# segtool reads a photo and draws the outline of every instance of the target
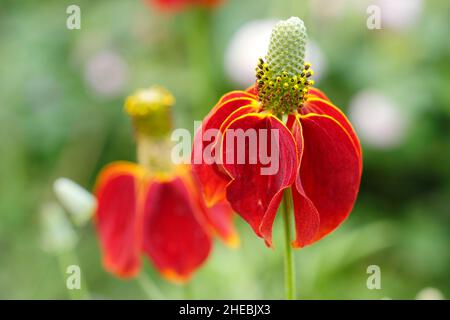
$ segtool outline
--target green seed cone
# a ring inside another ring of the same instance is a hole
[[[283,71],[287,72],[290,77],[301,73],[304,67],[305,51],[307,37],[306,28],[302,20],[297,17],[292,17],[288,19],[278,22],[275,26],[272,31],[268,52],[265,60],[274,75],[281,75]]]

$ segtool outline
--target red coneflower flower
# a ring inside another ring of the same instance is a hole
[[[264,239],[268,246],[272,246],[272,225],[284,194],[293,198],[296,236],[292,246],[302,247],[313,243],[336,229],[350,213],[355,202],[359,188],[362,168],[362,157],[360,143],[351,125],[343,113],[331,103],[325,94],[312,86],[313,82],[310,78],[313,73],[310,64],[303,62],[306,40],[306,28],[301,20],[293,17],[276,25],[273,30],[266,61],[260,60],[256,69],[257,84],[245,91],[233,91],[223,96],[204,120],[195,138],[192,162],[208,203],[213,204],[226,198],[237,213],[248,222],[256,234]],[[267,172],[269,164],[251,154],[252,149],[257,150],[258,155],[267,154],[279,164],[275,172]],[[239,149],[244,144],[245,156],[239,159]],[[253,136],[257,145],[252,145],[252,130],[257,133]],[[261,136],[260,132],[270,132],[268,137]]]
[[[161,10],[170,12],[179,11],[184,9],[190,6],[199,6],[204,7],[211,8],[216,6],[222,2],[222,0],[145,0],[150,4],[154,5]]]
[[[142,90],[127,99],[125,109],[132,118],[138,146],[138,164],[127,162],[117,162],[107,165],[98,176],[95,191],[97,199],[96,220],[105,269],[119,277],[134,277],[141,269],[141,255],[145,254],[161,274],[167,279],[178,282],[187,280],[192,274],[207,258],[211,250],[213,234],[217,234],[230,245],[236,244],[238,239],[231,223],[232,210],[226,201],[220,201],[211,207],[207,207],[199,190],[198,183],[193,177],[190,167],[184,165],[172,166],[169,156],[170,147],[167,135],[171,129],[170,108],[175,101],[169,92],[159,87],[153,87],[147,90]]]

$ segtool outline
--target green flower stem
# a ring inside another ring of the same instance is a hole
[[[291,242],[291,209],[292,197],[290,187],[284,191],[283,200],[283,213],[284,235],[285,255],[284,259],[285,273],[285,292],[287,300],[295,300],[295,281],[294,262],[292,253]]]
[[[137,278],[137,282],[149,300],[160,300],[164,298],[163,295],[159,289],[153,281],[142,271]]]

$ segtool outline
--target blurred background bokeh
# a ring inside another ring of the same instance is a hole
[[[233,89],[243,89],[252,83],[256,59],[265,54],[271,27],[279,19],[298,16],[306,22],[310,40],[307,54],[315,72],[316,86],[321,89],[348,115],[361,139],[364,153],[364,168],[360,194],[353,212],[341,228],[315,245],[295,252],[298,292],[300,298],[382,299],[413,299],[425,288],[436,288],[425,292],[450,297],[450,125],[450,4],[444,0],[283,0],[223,0],[221,5],[211,10],[193,7],[177,12],[162,12],[146,1],[134,0],[21,1],[1,0],[0,5],[0,298],[69,298],[63,261],[80,265],[84,284],[93,298],[148,298],[136,280],[122,281],[106,273],[102,268],[98,244],[92,223],[80,227],[72,226],[74,233],[60,238],[74,247],[71,256],[58,257],[50,251],[40,216],[43,211],[58,213],[52,182],[59,177],[67,177],[91,191],[99,168],[115,159],[135,160],[135,148],[129,120],[123,111],[123,100],[135,89],[159,83],[172,91],[177,100],[174,114],[176,126],[193,130],[193,120],[201,120],[222,94]],[[211,257],[189,285],[190,298],[283,298],[283,254],[279,220],[275,225],[275,250],[267,249],[242,220],[236,217],[242,245],[238,250],[230,250],[217,241]],[[146,260],[145,272],[166,298],[183,298],[187,289],[163,281]],[[66,9],[71,3],[81,7],[81,30],[66,29]],[[367,8],[371,3],[381,7],[381,29],[372,30],[366,27]],[[381,290],[369,290],[366,285],[368,265],[379,265],[381,272]]]

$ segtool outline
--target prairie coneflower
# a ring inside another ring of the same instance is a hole
[[[245,91],[234,91],[224,95],[206,117],[196,135],[192,157],[195,171],[202,185],[206,199],[211,205],[227,199],[233,208],[252,228],[257,235],[263,238],[268,246],[272,246],[272,227],[278,208],[283,200],[285,206],[284,216],[287,248],[288,277],[292,278],[292,265],[289,244],[291,239],[289,209],[293,201],[296,235],[291,244],[296,248],[312,244],[336,229],[348,216],[355,202],[359,188],[362,168],[362,157],[360,143],[350,123],[342,112],[332,104],[325,94],[313,86],[311,65],[304,62],[306,39],[306,28],[299,18],[293,17],[274,25],[266,58],[259,61],[256,68],[256,84]],[[251,154],[255,149],[260,156],[269,150],[269,154],[279,163],[276,171],[267,172],[267,163]],[[215,140],[205,137],[209,130],[216,130]],[[240,158],[239,150],[244,144],[245,156]],[[291,280],[288,297],[294,297]],[[257,133],[252,146],[251,130]],[[262,132],[271,132],[268,136],[263,137]],[[238,136],[239,131],[244,137]]]
[[[212,235],[217,234],[228,243],[232,245],[238,240],[231,222],[232,211],[227,201],[220,201],[210,207],[206,206],[190,167],[185,165],[173,165],[170,159],[170,148],[169,135],[171,128],[171,107],[175,101],[172,95],[161,87],[153,87],[146,90],[141,90],[126,99],[125,110],[132,118],[137,144],[138,163],[134,163],[122,161],[109,164],[99,174],[95,190],[97,200],[96,223],[105,268],[118,277],[134,277],[141,269],[141,255],[146,255],[155,267],[165,278],[177,282],[187,281],[194,271],[206,261],[212,246]]]

